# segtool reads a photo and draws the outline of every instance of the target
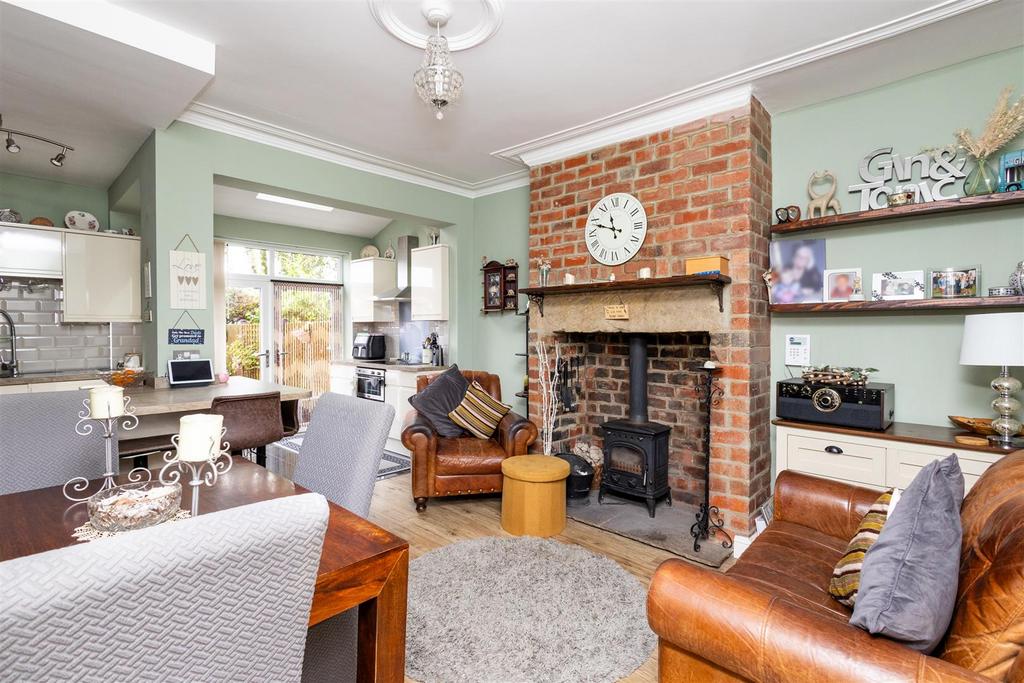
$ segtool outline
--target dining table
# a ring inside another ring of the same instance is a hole
[[[404,677],[409,547],[406,541],[336,504],[329,503],[329,518],[308,623],[312,626],[352,608],[358,608],[357,680],[361,683],[377,682],[400,683]],[[86,503],[74,503],[64,498],[61,485],[0,496],[0,518],[4,527],[0,537],[0,561],[7,560],[75,545],[74,530],[89,520]],[[309,493],[306,489],[243,458],[235,456],[232,468],[220,475],[214,485],[201,487],[199,515],[282,497]],[[183,486],[181,508],[190,510],[191,488]],[[101,480],[95,480],[91,485],[98,491]],[[121,483],[127,483],[126,475],[121,475]]]

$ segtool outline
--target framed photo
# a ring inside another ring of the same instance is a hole
[[[930,297],[939,299],[952,298],[975,297],[979,296],[980,286],[980,266],[975,265],[966,267],[935,269],[930,271],[929,276]]]
[[[925,298],[924,270],[914,270],[912,271],[888,271],[880,273],[874,273],[872,277],[872,299],[879,301],[893,301],[923,299]]]
[[[821,302],[823,298],[825,259],[825,239],[813,240],[783,240],[771,242],[770,248],[771,270],[767,278],[770,303],[776,304]]]
[[[856,300],[863,300],[862,272],[860,268],[848,268],[844,269],[829,269],[824,271],[825,286],[824,291],[824,302],[842,302]]]

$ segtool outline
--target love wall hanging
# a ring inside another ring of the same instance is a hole
[[[205,254],[200,251],[190,236],[186,234],[170,253],[170,308],[178,310],[187,309],[206,310],[206,281]],[[194,251],[179,251],[178,249],[187,240],[191,245]]]

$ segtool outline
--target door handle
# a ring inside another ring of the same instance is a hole
[[[279,364],[281,363],[282,357],[287,355],[291,352],[283,352],[277,349],[276,354],[276,363]]]
[[[835,455],[843,454],[843,450],[839,447],[834,445],[830,445],[825,448],[825,452],[832,454],[837,454]]]
[[[264,359],[264,367],[270,367],[270,353],[268,349],[262,353],[255,354],[255,357]]]

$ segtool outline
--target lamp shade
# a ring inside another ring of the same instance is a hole
[[[997,366],[1024,366],[1024,313],[979,314],[965,316],[960,358],[960,365]]]

